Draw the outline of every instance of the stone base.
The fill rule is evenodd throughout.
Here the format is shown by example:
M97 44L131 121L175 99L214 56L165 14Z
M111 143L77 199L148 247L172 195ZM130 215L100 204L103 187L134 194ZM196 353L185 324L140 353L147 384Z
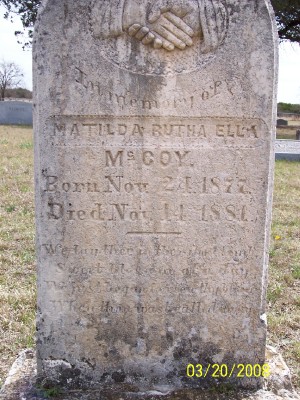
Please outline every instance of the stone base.
M0 392L0 399L7 400L43 400L47 399L68 400L161 400L252 400L281 400L285 399L296 400L300 400L300 396L294 390L291 383L290 371L280 354L273 348L268 346L266 352L266 362L269 363L272 372L270 377L265 380L264 389L254 392L239 391L237 392L229 391L225 392L220 386L210 390L178 390L171 392L162 392L154 391L142 393L130 391L130 387L124 385L117 387L108 387L95 391L77 391L61 392L56 388L48 388L40 389L36 383L37 379L36 369L35 352L30 349L22 351L13 365L3 387Z

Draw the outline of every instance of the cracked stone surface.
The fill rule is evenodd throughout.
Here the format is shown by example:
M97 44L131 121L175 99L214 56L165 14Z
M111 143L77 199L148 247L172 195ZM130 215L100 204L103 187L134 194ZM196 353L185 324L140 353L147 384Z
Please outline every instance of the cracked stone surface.
M133 393L127 392L125 387L120 387L119 391L114 388L104 388L96 390L84 391L63 391L58 395L50 398L60 400L164 400L254 400L282 400L286 399L295 400L300 400L300 397L294 389L291 382L290 371L282 357L273 347L267 345L266 360L269 364L272 372L269 378L264 380L264 389L253 392L245 392L247 391L236 392L218 393L218 388L214 391L193 390L189 391L177 391L170 393L163 393L154 391L146 393ZM0 392L0 399L7 400L44 400L48 398L46 397L47 389L37 389L36 378L37 380L35 352L31 349L27 349L20 353L17 359L13 365L3 387Z

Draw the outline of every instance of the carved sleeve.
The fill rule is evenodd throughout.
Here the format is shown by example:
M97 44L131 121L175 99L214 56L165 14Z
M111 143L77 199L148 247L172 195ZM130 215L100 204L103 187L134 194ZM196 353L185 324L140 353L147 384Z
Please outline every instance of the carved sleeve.
M223 3L219 0L199 0L200 20L203 34L204 42L201 51L205 53L213 51L221 44L224 39L226 33L227 25L227 12L225 7Z
M92 5L91 14L91 24L94 37L105 39L105 38L114 37L120 36L123 32L123 26L122 22L124 7L125 0L95 0Z

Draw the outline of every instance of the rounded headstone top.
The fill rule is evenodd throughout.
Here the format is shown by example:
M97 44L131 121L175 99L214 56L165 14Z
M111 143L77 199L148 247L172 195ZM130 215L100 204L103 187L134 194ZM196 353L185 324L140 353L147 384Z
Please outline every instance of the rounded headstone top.
M228 24L228 14L226 6L219 0L194 0L165 2L167 6L161 1L150 3L146 1L128 0L106 2L94 1L91 8L91 30L93 35L98 41L102 56L121 68L138 73L154 75L161 75L176 74L196 70L213 59L216 51L223 42L226 35ZM112 14L114 18L112 22L110 18Z

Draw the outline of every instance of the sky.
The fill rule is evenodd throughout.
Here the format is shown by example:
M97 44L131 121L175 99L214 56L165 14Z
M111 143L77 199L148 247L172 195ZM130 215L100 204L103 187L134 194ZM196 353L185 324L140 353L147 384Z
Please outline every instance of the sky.
M279 74L278 97L278 102L300 104L300 45L287 42L280 44L279 51ZM2 18L6 8L0 6L0 61L12 61L19 65L22 69L24 74L22 86L30 90L32 89L32 71L31 51L29 50L23 51L22 46L18 43L13 31L22 30L22 25L19 19L15 18L14 24Z

